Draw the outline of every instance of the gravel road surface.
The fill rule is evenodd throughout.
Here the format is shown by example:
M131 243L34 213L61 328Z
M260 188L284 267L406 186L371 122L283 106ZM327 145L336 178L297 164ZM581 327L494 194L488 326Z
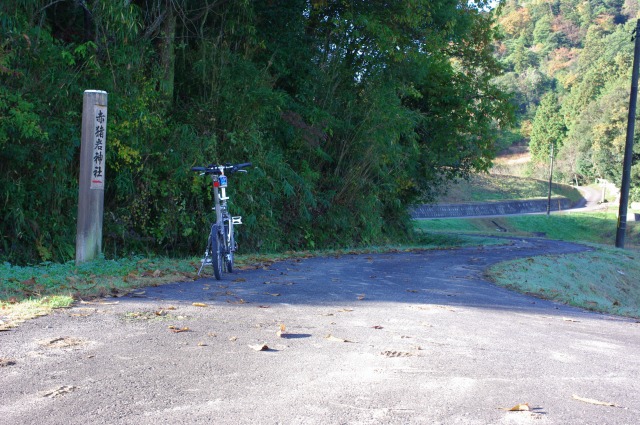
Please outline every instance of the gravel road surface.
M318 258L276 263L268 267L225 275L222 281L207 278L139 290L127 297L84 303L26 323L0 335L0 424L405 424L636 424L640 417L640 325L637 321L590 313L519 294L494 286L483 278L483 269L496 262L523 256L572 253L586 249L578 245L542 240L514 240L504 246ZM513 407L527 403L529 411L506 411Z

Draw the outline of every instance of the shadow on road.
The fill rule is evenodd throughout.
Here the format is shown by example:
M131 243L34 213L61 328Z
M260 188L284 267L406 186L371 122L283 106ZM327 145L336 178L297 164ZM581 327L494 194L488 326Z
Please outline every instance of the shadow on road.
M502 309L534 312L543 310L547 313L559 309L566 315L570 309L553 303L517 293L494 285L484 278L484 270L490 265L511 259L539 255L557 255L585 251L589 248L577 244L539 239L510 239L510 244L471 248L354 255L282 261L262 269L246 270L224 275L221 281L206 277L194 282L170 284L146 289L145 297L155 303L197 303L233 305L244 308L268 308L272 305L309 305L356 306L373 302L462 306L492 309ZM126 297L120 302L127 303ZM135 298L136 304L142 300Z

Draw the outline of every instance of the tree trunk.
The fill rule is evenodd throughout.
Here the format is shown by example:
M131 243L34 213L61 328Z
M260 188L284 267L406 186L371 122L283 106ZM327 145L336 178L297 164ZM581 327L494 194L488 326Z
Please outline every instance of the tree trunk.
M175 48L176 14L173 8L171 1L167 0L165 4L166 15L162 23L159 48L160 52L161 68L163 72L160 88L170 106L173 101L175 70Z

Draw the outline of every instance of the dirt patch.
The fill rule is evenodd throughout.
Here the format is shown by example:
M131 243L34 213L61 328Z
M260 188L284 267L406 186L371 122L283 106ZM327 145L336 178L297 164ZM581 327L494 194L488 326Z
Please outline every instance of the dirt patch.
M47 391L42 392L39 394L43 397L54 398L65 395L72 392L76 390L78 388L75 386L66 385Z
M38 344L46 348L70 348L79 346L83 346L88 344L87 340L83 338L71 337L65 336L67 337L58 337L49 339L39 340Z

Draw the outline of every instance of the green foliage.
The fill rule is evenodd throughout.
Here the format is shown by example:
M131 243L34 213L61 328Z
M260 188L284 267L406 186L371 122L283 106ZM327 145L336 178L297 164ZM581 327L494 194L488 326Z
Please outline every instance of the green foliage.
M483 11L488 2L447 1L343 2L274 1L268 2L177 1L117 2L26 1L4 2L0 8L0 185L1 200L0 258L15 263L31 263L43 260L65 261L73 257L82 94L85 89L100 89L109 92L109 110L103 251L109 257L150 252L172 255L199 252L205 242L212 198L206 181L190 172L189 167L217 162L252 162L257 166L245 175L232 176L231 191L233 213L245 216L238 238L242 248L259 251L364 245L401 237L410 230L406 207L419 198L433 196L443 181L489 167L498 130L513 120L508 97L492 81L502 70L492 53L495 31L492 13Z
M505 36L498 46L499 57L514 71L499 78L497 82L506 89L514 92L517 103L518 121L533 120L533 125L529 145L534 159L539 162L548 161L550 144L556 146L557 164L557 177L566 181L592 182L603 177L619 185L627 122L627 115L633 48L631 37L638 8L638 1L562 0L551 2L530 1L506 2L500 20ZM536 85L526 84L537 73L545 83ZM638 190L634 186L631 197L638 199Z

